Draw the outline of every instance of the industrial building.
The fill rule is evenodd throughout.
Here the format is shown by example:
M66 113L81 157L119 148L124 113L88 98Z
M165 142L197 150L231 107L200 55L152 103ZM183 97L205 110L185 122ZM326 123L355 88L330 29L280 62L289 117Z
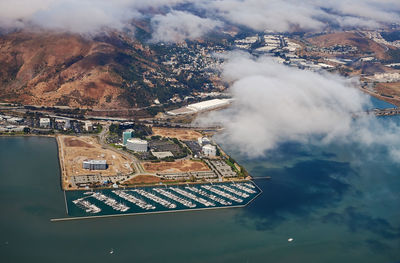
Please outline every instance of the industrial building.
M231 99L212 99L214 100L209 100L201 102L188 105L187 108L191 109L197 112L199 112L214 109L225 106L229 105L231 101Z
M201 137L199 138L198 139L198 144L201 146L209 144L211 144L210 138L209 140L207 137Z
M209 144L202 146L202 151L204 155L214 157L216 156L216 146Z
M50 119L48 118L40 118L39 123L40 127L43 128L50 128Z
M83 167L84 169L95 170L105 170L107 169L107 165L106 160L86 160L84 161L83 162Z
M213 99L211 100L204 101L197 103L191 104L185 107L170 111L166 112L169 115L175 116L179 115L192 114L200 112L205 111L211 110L227 106L232 102L232 99Z
M93 131L93 126L91 122L89 121L85 121L84 123L84 127L86 131L90 132Z
M145 140L143 140L135 138L130 138L129 140L128 138L126 145L127 149L137 152L147 152L148 148L148 142Z
M151 152L153 156L158 157L156 158L161 159L169 157L174 157L174 156L170 151L162 152L153 152L155 151Z
M127 140L133 137L133 130L131 129L127 129L129 130L124 131L122 135L123 145L126 145L127 144Z

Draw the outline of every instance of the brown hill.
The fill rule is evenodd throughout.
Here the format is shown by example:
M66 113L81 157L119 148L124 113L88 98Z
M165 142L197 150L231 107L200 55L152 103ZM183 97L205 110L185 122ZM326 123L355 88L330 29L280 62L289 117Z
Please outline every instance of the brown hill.
M355 32L339 32L337 33L332 33L315 37L309 38L307 40L314 45L321 47L328 47L338 45L348 45L357 47L361 52L368 53L374 53L378 59L385 59L388 57L385 53L387 49L383 46L373 41L362 36Z
M65 106L100 109L135 107L146 106L154 97L151 90L139 83L142 78L143 72L160 70L160 66L154 63L152 52L144 47L139 43L120 35L114 34L93 39L87 39L77 35L45 32L17 32L0 37L0 89L0 101L17 102L25 104L47 106Z

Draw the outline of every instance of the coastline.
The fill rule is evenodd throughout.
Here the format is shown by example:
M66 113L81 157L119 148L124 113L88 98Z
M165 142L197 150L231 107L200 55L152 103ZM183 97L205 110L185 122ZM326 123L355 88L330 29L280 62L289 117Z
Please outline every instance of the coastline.
M361 87L359 87L359 90L363 91L362 92L375 98L383 101L390 104L394 105L396 107L400 107L400 101L399 101L395 99L383 96L374 92L368 90Z

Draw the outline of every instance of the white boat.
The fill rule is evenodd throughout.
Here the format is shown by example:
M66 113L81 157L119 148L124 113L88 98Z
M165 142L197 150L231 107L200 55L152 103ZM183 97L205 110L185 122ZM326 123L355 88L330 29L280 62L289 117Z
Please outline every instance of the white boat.
M121 198L126 200L136 205L141 208L146 210L155 209L156 207L150 204L149 204L142 200L121 190L113 190L112 192Z
M103 194L98 192L94 193L90 196L102 202L111 207L115 210L123 212L125 212L130 209L129 207L123 204L118 202L114 199Z
M148 192L141 189L134 189L136 190L131 190L135 192L136 192L145 197L159 204L160 204L165 207L171 209L173 209L177 207L176 204L175 204L157 196L153 194Z
M202 198L197 196L182 189L173 187L168 188L176 192L181 195L191 199L201 204L202 204L207 207L211 206L215 206L215 204Z
M195 187L190 187L188 186L184 188L187 189L193 192L203 196L211 200L221 204L222 205L229 205L233 204L231 202L224 199L216 196L212 194L210 194L202 190Z
M207 185L202 185L201 187L207 190L216 194L224 197L231 200L236 202L238 203L242 203L243 201L243 199L238 198L232 195L221 190L217 189L214 187Z
M244 198L248 198L249 196L249 194L239 191L225 185L217 185L218 187L223 189L224 190L233 194Z
M191 202L181 198L171 193L166 190L158 188L153 188L152 190L177 202L182 204L183 205L187 207L192 208L196 207L196 204L195 204Z
M85 212L90 213L98 213L102 210L100 208L86 200L83 199L85 198L81 198L73 201L74 204L76 205L80 208L85 210Z
M246 187L242 184L237 183L235 184L236 183L230 185L233 186L239 189L240 190L241 190L250 194L253 194L258 193L254 190Z

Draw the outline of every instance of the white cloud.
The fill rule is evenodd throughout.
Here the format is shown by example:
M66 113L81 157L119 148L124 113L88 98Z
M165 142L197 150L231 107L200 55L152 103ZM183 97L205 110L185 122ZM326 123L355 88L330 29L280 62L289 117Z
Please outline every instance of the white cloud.
M133 18L150 17L153 22L155 32L154 39L169 39L173 42L174 37L179 40L183 37L195 38L222 24L221 20L259 30L289 31L294 28L308 30L320 30L325 28L327 24L335 24L341 26L360 26L372 28L377 27L382 23L400 23L400 0L337 0L333 1L317 0L204 0L111 0L1 0L0 5L0 27L7 28L19 28L29 25L33 25L48 29L57 29L80 33L94 33L110 28L120 30L126 26ZM180 4L189 4L203 13L202 19L192 13L176 11L181 8ZM173 33L173 37L163 34L162 30ZM163 15L157 14L157 10L162 11ZM180 18L182 22L178 24Z
M157 15L153 17L151 21L153 30L154 30L152 40L154 42L179 42L185 39L195 39L200 37L218 27L222 25L221 22L206 18L202 18L187 12L177 11L173 11L165 15Z
M210 0L206 1L200 1L196 4L204 9L208 9L216 15L220 16L229 21L257 30L289 31L295 27L305 30L320 30L326 27L327 23L337 23L344 26L352 26L375 27L382 23L391 23L400 22L399 11L400 13L400 1L396 0L337 0L333 1L319 0L306 0L302 1L292 0L223 0L219 1Z
M137 0L44 0L2 0L0 3L0 26L5 27L15 27L19 28L28 25L33 25L48 29L65 30L78 33L94 33L104 30L104 28L110 28L120 30L129 23L131 19L143 17L141 11L149 8L166 7L172 6L187 0L149 0L145 1Z
M400 147L400 140L397 135L400 130L395 124L390 129L384 128L377 122L375 117L369 116L354 118L352 114L362 112L370 103L369 97L355 88L353 80L345 79L336 75L315 73L315 72L299 70L275 63L271 59L264 57L256 59L247 55L233 53L224 67L223 77L232 84L230 89L235 99L234 104L229 109L211 113L198 121L208 123L220 123L226 128L220 136L225 143L233 145L241 152L251 157L262 155L268 150L273 149L282 143L290 141L319 144L355 141L368 145L375 143L391 145L393 156L398 155Z

